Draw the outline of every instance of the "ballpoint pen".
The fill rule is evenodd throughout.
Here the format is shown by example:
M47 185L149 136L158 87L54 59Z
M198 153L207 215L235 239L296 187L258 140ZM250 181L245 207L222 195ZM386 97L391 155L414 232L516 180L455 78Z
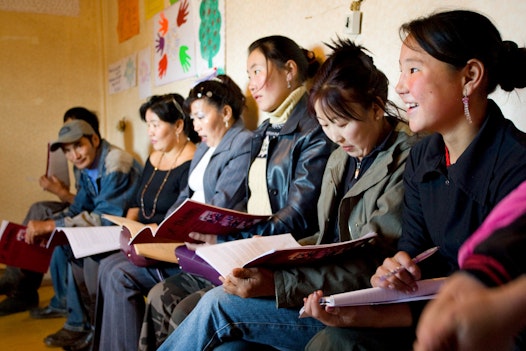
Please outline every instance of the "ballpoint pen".
M322 305L326 305L330 303L331 302L330 297L322 297L321 299L320 297L319 304Z
M436 252L439 248L440 247L436 246L426 250L413 258L412 261L414 264L418 263L429 257ZM380 277L380 281L384 281L389 278L405 269L405 267L404 266L400 266L392 270L386 274Z

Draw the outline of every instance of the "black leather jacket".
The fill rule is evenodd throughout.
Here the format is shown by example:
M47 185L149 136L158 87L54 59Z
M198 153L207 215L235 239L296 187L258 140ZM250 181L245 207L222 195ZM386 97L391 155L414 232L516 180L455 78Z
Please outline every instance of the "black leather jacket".
M277 137L270 140L267 161L267 186L273 215L270 220L254 227L249 230L252 234L267 235L290 233L297 239L312 235L318 231L317 214L317 202L319 197L324 170L330 154L334 148L334 144L326 137L315 117L309 114L307 107L308 96L304 95L294 109ZM251 151L252 160L254 160L260 150L269 123L267 119L256 130L253 137Z

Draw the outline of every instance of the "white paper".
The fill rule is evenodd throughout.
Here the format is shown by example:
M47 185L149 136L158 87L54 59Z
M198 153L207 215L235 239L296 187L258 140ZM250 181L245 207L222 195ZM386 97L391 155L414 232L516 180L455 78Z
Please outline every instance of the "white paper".
M447 277L428 279L417 281L418 289L415 293L410 294L396 290L380 288L378 287L358 290L336 294L326 297L321 299L329 302L325 305L342 307L347 306L373 305L382 304L399 303L433 299L440 288L445 282ZM304 312L304 306L299 310L299 318L305 317Z
M48 177L54 176L64 183L67 188L70 188L70 183L68 163L64 153L60 147L54 151L50 151L48 146L47 174L45 175Z
M327 298L330 302L327 304L330 306L346 306L372 304L396 303L403 302L420 300L433 298L440 287L445 281L446 278L437 278L435 279L430 279L417 281L418 289L416 292L410 294L396 290L380 288L377 287L373 288L359 290L332 295Z
M214 245L206 245L199 247L195 252L214 268L223 276L227 276L231 272L233 268L243 267L247 262L261 255L277 249L300 247L300 244L295 240L291 234L277 235L236 240Z
M76 258L80 258L96 254L118 250L120 249L120 238L121 226L101 226L99 227L60 227L56 228L52 235L60 235L60 231L66 236ZM50 237L50 242L53 240Z

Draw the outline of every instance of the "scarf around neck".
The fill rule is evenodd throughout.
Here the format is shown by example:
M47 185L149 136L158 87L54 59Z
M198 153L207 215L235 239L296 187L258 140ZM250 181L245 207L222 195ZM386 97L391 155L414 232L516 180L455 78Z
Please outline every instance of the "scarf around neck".
M289 94L287 98L286 98L278 108L271 112L265 112L264 115L268 118L270 123L274 125L285 124L294 108L306 92L306 88L304 86L300 86Z

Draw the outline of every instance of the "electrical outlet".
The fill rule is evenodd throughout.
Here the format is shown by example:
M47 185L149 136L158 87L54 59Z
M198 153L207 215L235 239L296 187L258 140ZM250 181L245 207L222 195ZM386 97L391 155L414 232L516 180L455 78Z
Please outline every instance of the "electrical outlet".
M350 14L345 16L344 29L344 33L348 35L357 35L361 33L361 27L362 13L359 11L351 11L351 13Z

